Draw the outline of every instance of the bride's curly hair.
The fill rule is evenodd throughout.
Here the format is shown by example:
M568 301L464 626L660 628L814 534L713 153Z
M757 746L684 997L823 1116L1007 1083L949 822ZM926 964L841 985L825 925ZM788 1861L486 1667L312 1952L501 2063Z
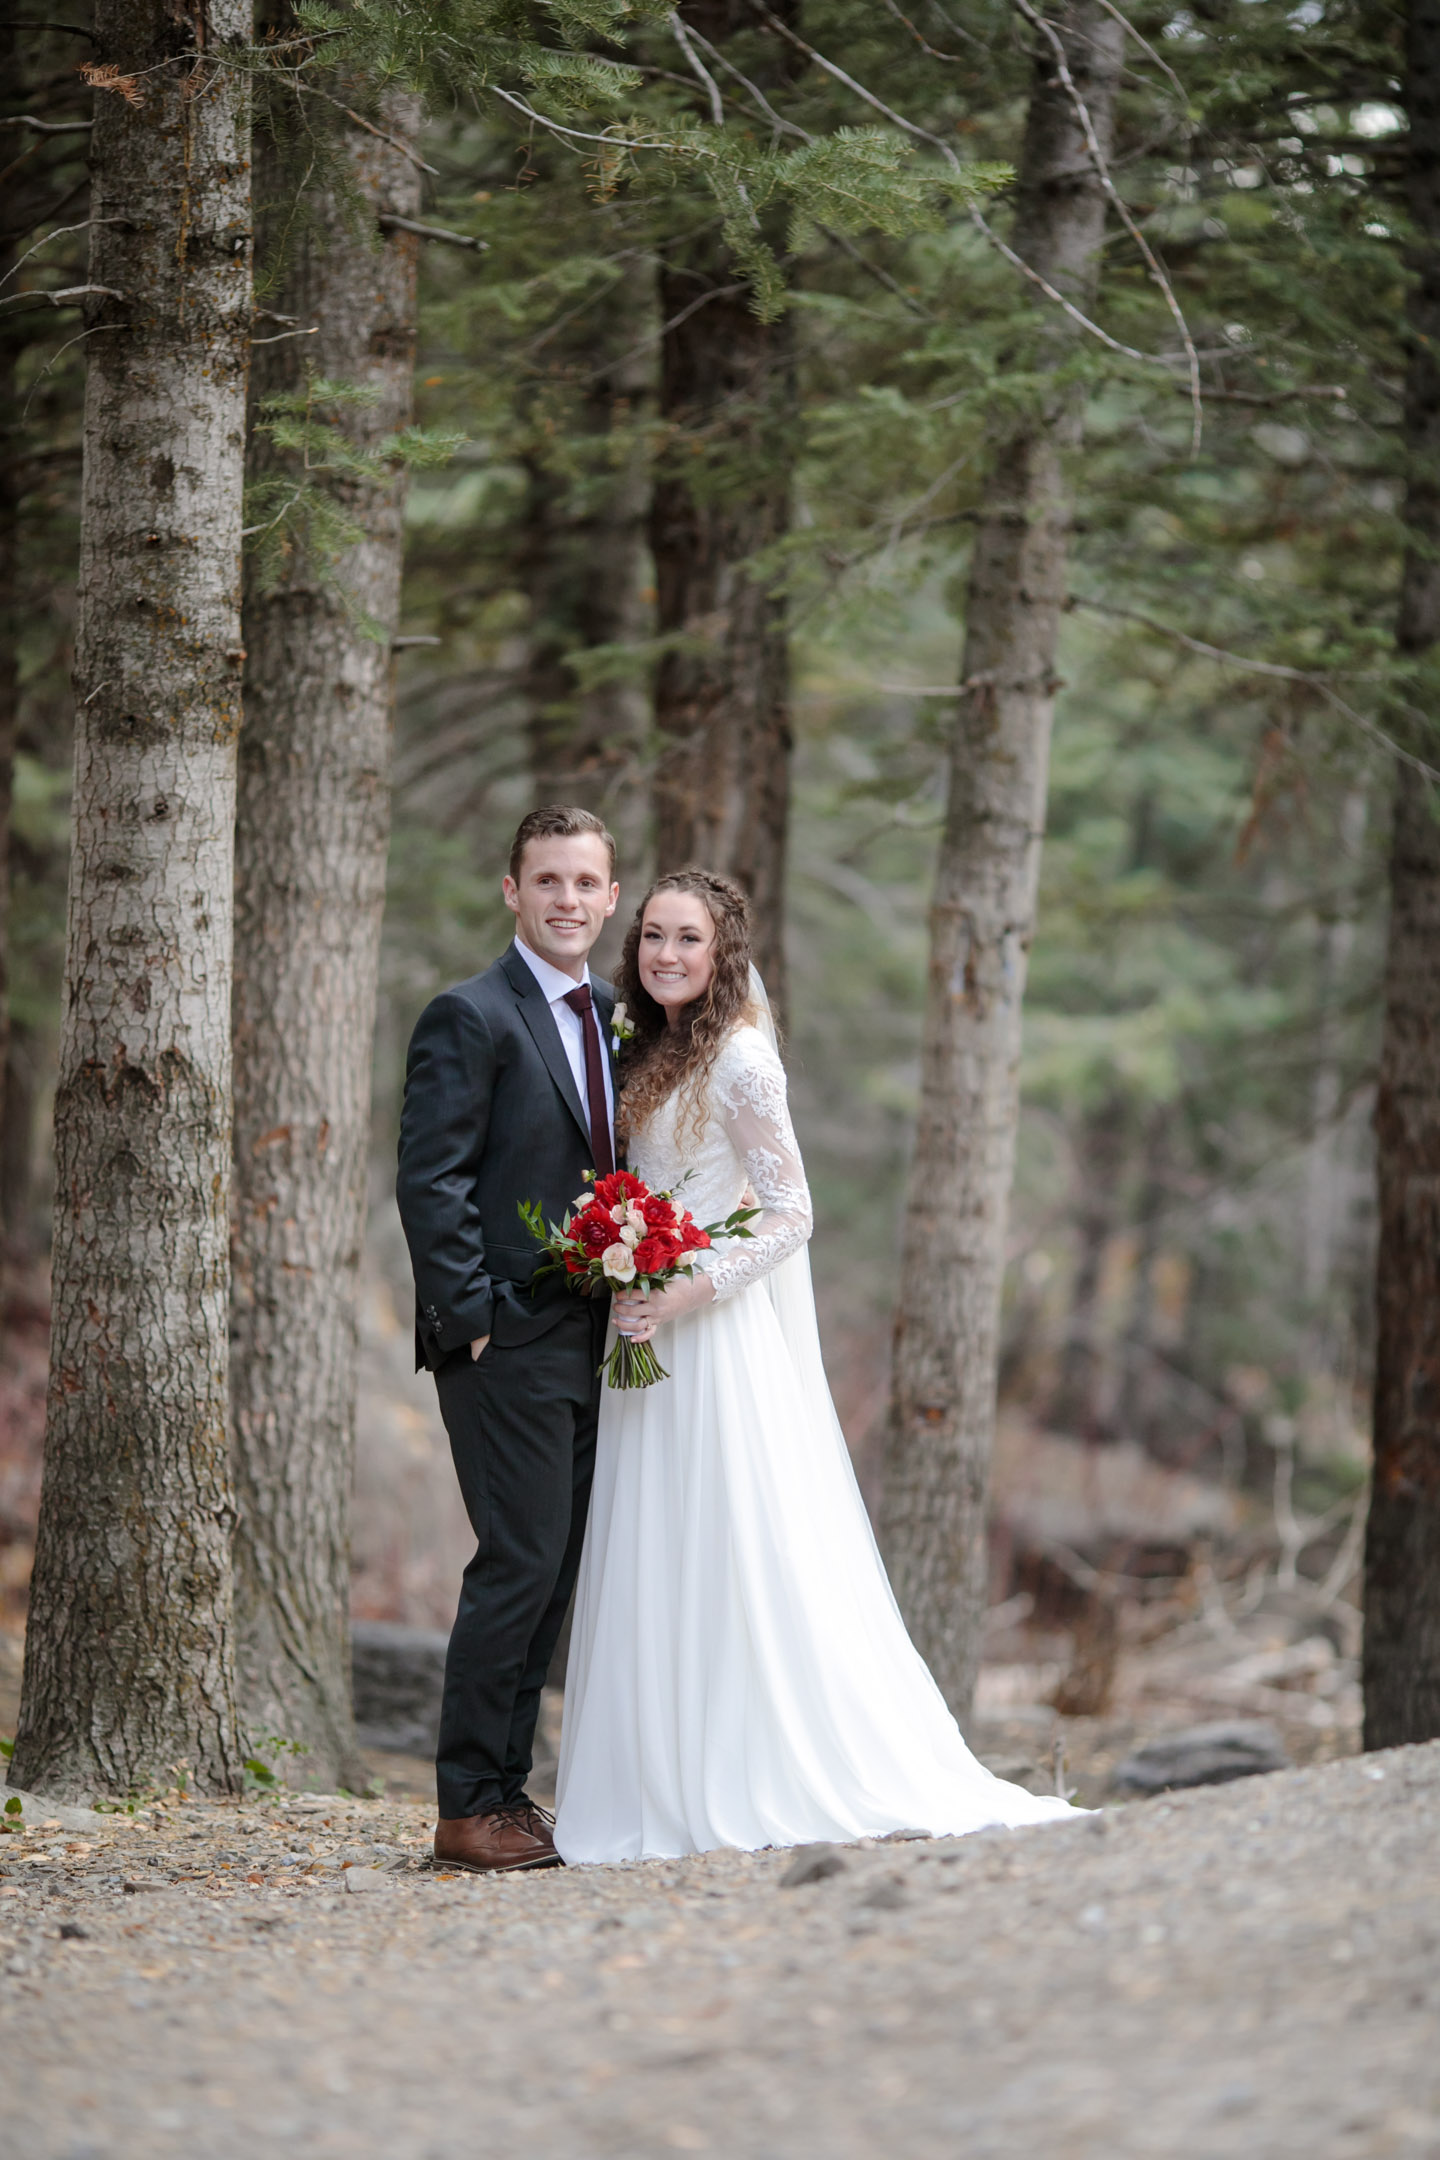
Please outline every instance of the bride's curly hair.
M681 1097L677 1126L702 1124L705 1085L721 1046L736 1026L756 1019L749 986L750 952L749 904L742 889L726 876L691 866L657 877L643 897L626 935L614 986L635 1031L622 1047L620 1058L620 1095L616 1120L617 1136L625 1140L643 1129L660 1104L678 1089ZM639 969L639 947L646 909L657 893L688 893L700 898L715 924L714 970L704 995L682 1008L678 1025L669 1027L665 1010L642 986Z

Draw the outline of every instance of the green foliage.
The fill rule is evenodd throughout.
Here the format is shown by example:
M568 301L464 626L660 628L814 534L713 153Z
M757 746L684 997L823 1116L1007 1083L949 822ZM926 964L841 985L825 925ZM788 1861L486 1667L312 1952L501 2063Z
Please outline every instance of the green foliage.
M343 423L347 411L375 405L379 393L370 387L343 383L310 374L302 391L278 394L263 401L255 429L290 459L285 468L251 481L246 490L245 537L262 591L274 588L292 555L300 553L313 572L328 576L365 533L346 506L344 484L383 488L401 468L424 470L446 464L465 441L455 432L411 426L371 444L359 444L346 434ZM362 619L365 634L388 643L388 632Z
M311 1751L305 1744L277 1735L264 1735L253 1742L254 1752L244 1760L242 1767L246 1792L264 1795L274 1794L282 1790L286 1782L283 1766L284 1758L288 1756L297 1760Z

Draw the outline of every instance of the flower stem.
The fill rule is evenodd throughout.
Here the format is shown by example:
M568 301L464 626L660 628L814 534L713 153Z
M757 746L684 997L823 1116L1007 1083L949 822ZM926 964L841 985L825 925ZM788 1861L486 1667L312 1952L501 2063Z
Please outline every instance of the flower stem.
M648 1342L635 1342L623 1335L618 1337L602 1369L611 1387L618 1390L629 1390L647 1387L669 1377L659 1362Z

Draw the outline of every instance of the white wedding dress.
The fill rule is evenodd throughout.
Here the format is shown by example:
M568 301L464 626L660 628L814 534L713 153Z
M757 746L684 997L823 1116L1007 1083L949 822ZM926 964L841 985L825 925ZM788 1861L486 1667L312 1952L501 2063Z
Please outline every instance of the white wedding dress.
M872 1535L823 1372L806 1251L812 1208L787 1108L784 1072L766 1033L743 1025L724 1043L710 1078L703 1132L677 1134L674 1097L631 1144L631 1165L653 1190L675 1189L701 1224L722 1219L741 1204L747 1181L762 1207L752 1240L728 1241L700 1257L714 1285L714 1303L657 1330L653 1346L669 1377L645 1390L603 1393L592 1501L575 1606L557 1786L556 1846L571 1865L857 1838L910 1827L939 1835L1052 1820L1072 1810L997 1779L975 1760L904 1627Z

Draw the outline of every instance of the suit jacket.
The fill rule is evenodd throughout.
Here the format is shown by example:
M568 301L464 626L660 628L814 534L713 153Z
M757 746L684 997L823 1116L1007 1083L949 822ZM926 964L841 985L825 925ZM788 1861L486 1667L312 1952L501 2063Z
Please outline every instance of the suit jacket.
M463 1345L489 1334L503 1347L535 1340L560 1321L575 1295L558 1275L531 1286L544 1255L519 1218L519 1202L533 1199L548 1220L560 1221L594 1163L586 1111L544 992L513 944L494 966L433 998L420 1016L410 1041L400 1136L397 1199L416 1279L416 1363L434 1368ZM607 1055L614 994L609 985L591 978L598 1025Z

